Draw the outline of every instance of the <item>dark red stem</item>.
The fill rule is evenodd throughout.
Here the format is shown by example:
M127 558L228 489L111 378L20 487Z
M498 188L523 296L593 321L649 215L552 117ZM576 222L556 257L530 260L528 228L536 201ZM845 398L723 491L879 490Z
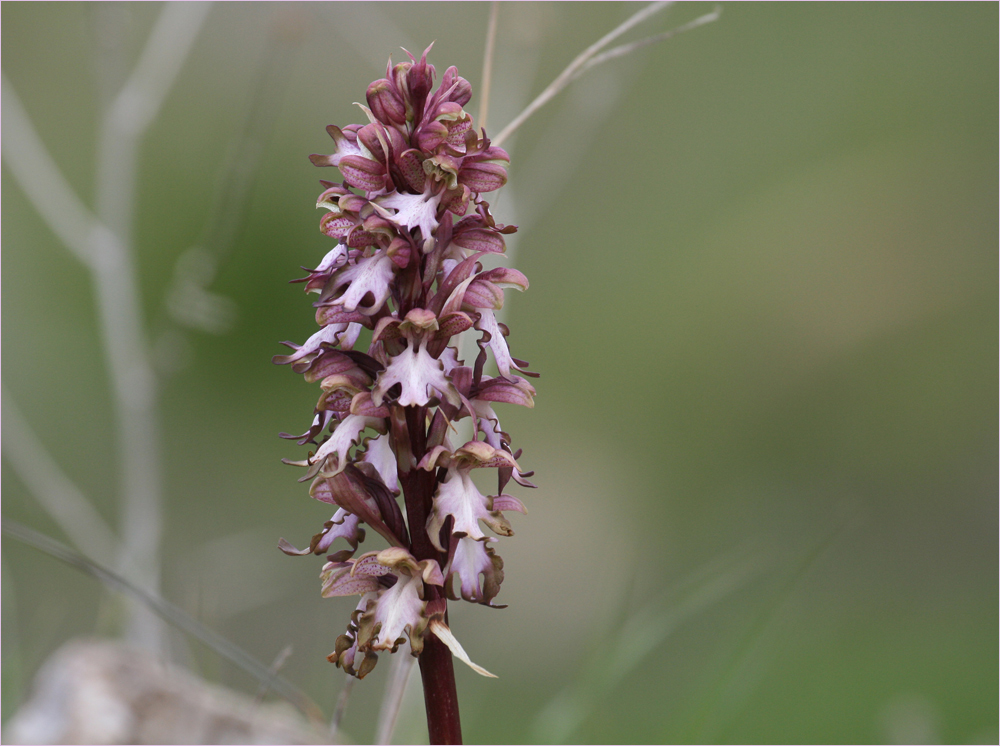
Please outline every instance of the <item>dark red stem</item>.
M425 640L424 648L419 658L420 669L423 686L428 727L429 740L430 744L462 744L462 738L457 694L452 655L449 649L435 635L429 635Z
M451 651L435 636L429 633L424 640L424 647L419 660L427 717L430 744L462 744L457 691ZM431 543L426 530L426 524L437 483L436 470L413 469L399 474L406 504L411 542L411 552L417 560L434 559L443 565L446 559ZM411 451L417 464L426 452L427 434L425 407L406 407L406 419ZM435 598L445 598L432 586L426 586L428 594Z

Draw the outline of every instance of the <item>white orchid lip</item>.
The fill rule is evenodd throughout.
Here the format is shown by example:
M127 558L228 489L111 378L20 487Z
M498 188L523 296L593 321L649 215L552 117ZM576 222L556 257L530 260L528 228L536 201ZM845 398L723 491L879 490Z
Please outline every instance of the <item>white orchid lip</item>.
M379 311L391 293L390 284L393 278L395 266L387 253L379 253L373 256L360 259L352 266L348 266L338 277L334 289L347 283L348 289L332 305L342 306L348 312L358 310L362 315L369 316ZM370 293L374 299L370 305L359 307L362 301Z
M459 401L457 393L444 371L443 363L433 358L424 347L422 340L417 340L393 358L386 370L380 374L378 381L372 392L372 398L376 405L380 405L389 389L397 383L402 387L397 402L400 406L426 406L435 393L457 404Z
M490 545L495 539L480 541L470 537L463 537L456 542L454 552L445 570L446 582L446 589L450 598L492 605L492 600L497 594L503 579L503 562ZM457 577L459 593L454 592L454 581Z

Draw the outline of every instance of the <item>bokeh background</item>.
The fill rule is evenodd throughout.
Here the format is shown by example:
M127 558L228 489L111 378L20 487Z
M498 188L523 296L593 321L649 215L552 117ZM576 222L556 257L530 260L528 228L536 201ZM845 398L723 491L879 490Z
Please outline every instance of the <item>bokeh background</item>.
M521 225L512 261L533 283L525 295L507 294L511 350L541 372L535 409L500 414L540 489L518 493L530 508L503 546L506 611L455 607L451 625L474 660L500 675L495 681L458 669L463 724L468 742L996 742L998 735L997 268L997 4L739 4L724 5L721 20L595 69L528 122L510 142L510 184L493 204L499 219ZM283 672L330 712L344 676L325 660L354 603L318 597L319 559L282 556L276 539L304 542L329 515L279 459L302 454L276 433L305 430L317 391L269 358L315 331L309 299L288 283L329 249L314 206L320 176L305 156L331 150L324 125L358 122L365 88L394 59L436 40L431 59L440 72L452 63L478 87L489 4L222 3L212 8L139 153L134 252L141 284L142 317L161 376L165 510L162 594L266 663L292 643ZM40 217L5 164L3 172L2 384L53 458L112 526L120 520L114 417L89 276ZM99 113L137 57L161 9L157 4L6 3L2 7L3 70L43 142L82 201L93 206ZM3 719L13 714L45 657L70 637L116 633L105 590L79 572L5 536L3 544ZM581 50L640 8L632 3L516 3L501 5L489 129L495 134ZM353 692L344 723L350 738L369 743L389 667L386 658ZM4 456L3 515L70 542L12 469ZM176 633L172 644L199 675L252 694L258 683L209 649ZM403 704L397 742L426 740L417 675ZM636 40L712 10L682 3L626 37ZM186 280L202 294L177 296Z

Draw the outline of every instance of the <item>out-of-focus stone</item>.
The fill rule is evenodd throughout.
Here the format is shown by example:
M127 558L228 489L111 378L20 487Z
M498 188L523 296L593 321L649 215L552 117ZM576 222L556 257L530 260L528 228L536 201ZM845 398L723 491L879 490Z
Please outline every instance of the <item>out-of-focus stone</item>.
M117 642L77 640L62 646L45 662L34 680L31 696L4 728L3 743L27 744L265 744L269 743L300 744L323 743L329 741L287 702L256 704L252 697L204 681L189 672L161 662L143 652Z

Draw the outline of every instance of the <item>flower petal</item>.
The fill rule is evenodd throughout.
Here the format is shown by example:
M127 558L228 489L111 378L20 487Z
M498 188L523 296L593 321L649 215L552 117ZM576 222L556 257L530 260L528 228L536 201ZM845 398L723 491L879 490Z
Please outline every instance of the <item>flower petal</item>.
M502 449L503 430L501 430L498 418L492 408L487 402L476 399L472 402L474 410L477 416L477 423L480 429L485 435L485 442L498 451Z
M364 537L364 529L360 528L358 516L350 513L341 507L331 519L329 527L322 533L322 537L313 551L317 553L322 553L328 550L336 538L343 538L356 550L358 544Z
M499 310L504 306L504 295L503 290L493 283L486 280L482 280L480 275L467 287L462 302L470 308Z
M475 395L475 400L516 404L530 408L534 406L533 397L535 393L534 387L526 380L518 376L511 376L507 378L488 378L484 376Z
M352 563L350 571L352 575L379 577L389 574L393 569L384 562L382 562L380 556L381 552L375 551L366 553ZM402 548L398 548L405 552Z
M362 595L379 590L379 582L377 577L365 575L351 575L351 564L327 562L321 572L321 595L325 598L352 595Z
M388 434L369 439L363 460L374 465L385 484L393 493L398 495L400 490L396 465L396 457L391 447Z
M342 157L339 162L338 166L347 184L370 193L382 190L385 186L385 166L377 161L362 156L353 154Z
M505 494L493 496L491 506L493 511L514 511L523 514L527 514L527 510L523 504L518 498Z
M324 342L331 345L336 345L340 336L347 330L349 324L331 324L323 328L309 337L305 343L300 347L289 342L283 343L297 351L291 355L281 356L273 356L272 362L279 365L292 363L320 349L320 345Z
M370 604L377 596L375 592L363 595L351 617L346 634L342 635L337 638L335 651L327 656L327 660L334 663L349 674L361 679L375 667L378 657L375 653L368 651L364 653L364 659L356 671L354 665L358 651L357 635L358 631L358 620Z
M503 166L497 163L480 162L476 163L464 164L458 173L458 182L466 186L475 193L482 193L493 191L503 186L507 180L507 171Z
M497 678L497 676L491 673L484 668L472 662L468 655L454 636L449 627L441 621L435 619L430 622L430 630L449 648L453 655L481 675L486 677Z
M311 478L315 473L319 473L328 478L340 473L346 466L348 462L348 454L351 447L360 442L362 434L367 427L380 424L372 418L357 415L347 415L338 425L329 439L322 444L310 461L311 465L318 465L314 473L307 473L307 478Z
M392 545L401 546L408 544L404 530L391 528L390 523L394 525L402 522L397 520L397 516L384 514L373 492L380 488L384 490L384 485L369 478L351 463L342 472L331 478L316 478L310 488L310 495L319 501L343 507L375 530ZM385 502L393 500L386 490Z
M310 159L316 166L338 166L343 157L349 155L360 155L362 151L358 145L356 129L348 128L348 134L334 125L330 125L326 128L328 133L335 142L335 153L330 155L311 155Z
M493 310L489 309L478 309L481 318L476 323L475 328L489 334L490 338L487 344L493 352L498 369L503 376L510 376L510 368L515 365L510 355L506 340L497 323Z

